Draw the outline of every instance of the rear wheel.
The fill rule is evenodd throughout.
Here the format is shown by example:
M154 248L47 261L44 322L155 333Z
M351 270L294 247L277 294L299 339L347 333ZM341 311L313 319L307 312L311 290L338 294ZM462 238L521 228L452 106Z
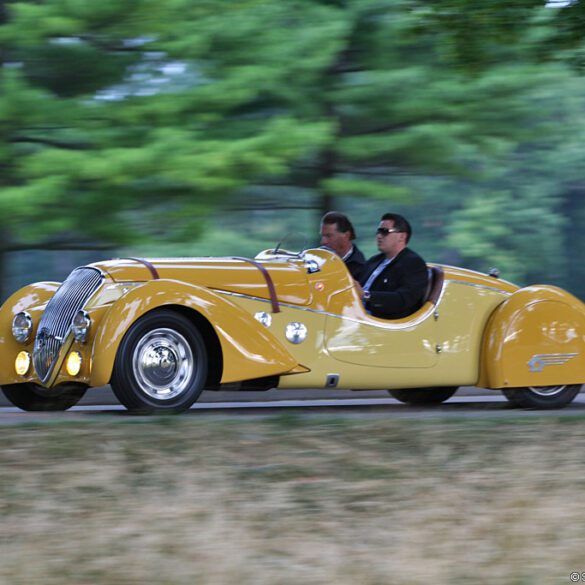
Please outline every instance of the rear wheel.
M451 398L457 391L459 387L427 387L423 388L399 389L389 390L390 395L401 402L413 405L437 405Z
M113 391L122 404L132 412L139 413L167 412L171 413L185 411L196 401L203 389L207 378L208 364L207 350L202 337L195 327L186 317L169 310L160 310L145 315L128 330L118 349L111 382Z
M543 409L555 409L562 408L570 404L581 390L581 385L559 385L557 386L550 386L502 389L502 391L506 398L515 406L524 408Z
M2 387L2 390L8 400L15 406L26 411L63 411L68 409L77 404L84 395L87 389L86 385L76 384L62 384L50 389L41 386L31 382L26 383L6 385Z

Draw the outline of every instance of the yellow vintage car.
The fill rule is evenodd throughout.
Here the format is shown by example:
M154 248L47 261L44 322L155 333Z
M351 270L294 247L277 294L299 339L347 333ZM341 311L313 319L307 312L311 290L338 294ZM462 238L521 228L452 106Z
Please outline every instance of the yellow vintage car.
M238 388L260 390L274 388L359 389L386 389L399 400L413 404L437 404L449 399L462 385L501 390L514 405L531 408L559 408L571 403L585 380L585 305L568 293L554 286L538 285L522 288L488 274L448 266L430 265L426 302L417 312L401 320L384 320L373 317L365 311L343 260L327 249L311 249L298 253L268 249L252 259L238 257L163 259L123 258L76 268L63 283L44 282L28 285L11 296L0 309L0 384L8 400L23 410L64 410L76 404L89 388L110 384L119 401L133 413L178 412L188 409L205 389Z

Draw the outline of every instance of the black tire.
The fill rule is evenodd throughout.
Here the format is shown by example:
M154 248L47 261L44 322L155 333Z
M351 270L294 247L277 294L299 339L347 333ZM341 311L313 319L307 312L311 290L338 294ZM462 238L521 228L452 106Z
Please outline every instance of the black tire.
M88 387L80 384L62 384L50 389L45 388L34 383L27 383L6 385L1 388L7 399L15 406L25 411L64 411L76 405L84 395Z
M581 385L567 385L536 387L502 389L503 393L513 406L532 409L560 409L570 404L581 390Z
M197 400L206 383L208 368L208 353L202 336L193 324L185 317L171 310L161 309L146 314L130 327L118 348L111 381L113 391L117 398L130 412L139 414L164 413L175 413L187 410Z
M396 389L388 390L391 396L401 402L412 405L422 406L437 405L451 398L457 391L459 387L426 387L424 388Z

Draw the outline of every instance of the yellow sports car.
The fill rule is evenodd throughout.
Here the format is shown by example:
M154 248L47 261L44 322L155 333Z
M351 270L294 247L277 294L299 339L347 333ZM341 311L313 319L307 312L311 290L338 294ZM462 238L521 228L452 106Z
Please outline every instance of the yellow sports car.
M309 249L298 254L270 249L251 259L237 257L172 259L123 258L76 268L63 283L45 282L28 285L11 296L0 309L0 384L9 401L24 410L64 410L76 404L88 388L110 384L119 401L132 412L177 412L190 408L204 388L221 390L223 384L257 390L274 388L387 389L395 398L410 404L437 404L451 397L461 385L501 390L513 404L531 408L560 408L573 401L585 379L585 305L560 288L543 285L520 288L497 277L450 266L429 265L429 285L425 303L417 312L399 321L374 318L365 311L343 260L326 249Z

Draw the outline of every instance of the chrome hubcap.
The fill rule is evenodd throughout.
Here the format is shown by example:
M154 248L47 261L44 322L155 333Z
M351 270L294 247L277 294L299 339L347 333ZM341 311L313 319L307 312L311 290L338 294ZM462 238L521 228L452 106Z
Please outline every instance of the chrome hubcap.
M132 368L137 382L143 392L149 396L158 400L167 400L175 398L187 390L190 384L195 366L192 349L187 341L181 334L174 330L166 328L160 328L151 331L139 341L134 352Z
M531 387L528 389L533 392L533 393L543 397L550 397L558 394L563 391L566 387L566 385L560 385L558 386Z

